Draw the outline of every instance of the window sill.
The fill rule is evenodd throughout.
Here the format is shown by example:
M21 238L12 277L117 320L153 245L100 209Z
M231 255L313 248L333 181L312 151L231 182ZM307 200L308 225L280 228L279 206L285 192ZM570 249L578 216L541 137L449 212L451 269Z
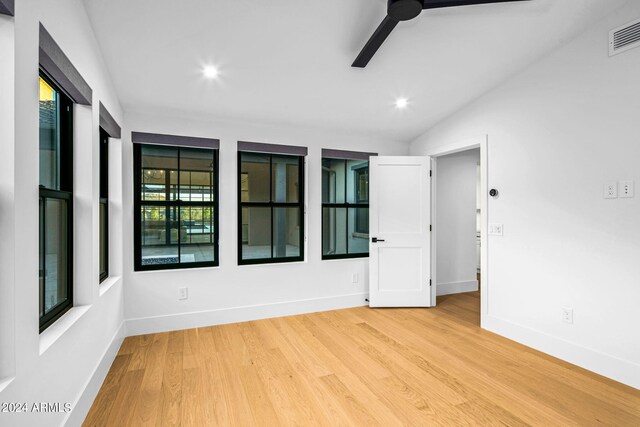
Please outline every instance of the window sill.
M323 256L322 261L351 261L364 260L368 260L370 256L368 253L367 254L352 256L348 256L324 257Z
M16 376L11 376L13 377L8 377L1 379L0 380L0 393L1 393L14 381L15 377Z
M117 283L121 280L120 276L117 276L113 277L107 277L99 286L99 296L101 297Z
M303 260L290 261L268 262L262 262L248 263L244 264L238 263L235 265L238 267L260 267L277 266L281 266L301 264L307 264L307 259Z
M54 323L41 333L39 339L39 354L42 355L61 337L87 312L91 306L89 305L73 307L68 311Z
M145 269L136 270L134 269L133 273L136 274L162 273L176 271L183 272L193 270L218 269L221 266L217 265L211 265L209 266L201 266L187 267L189 266L181 267L169 267L165 268Z

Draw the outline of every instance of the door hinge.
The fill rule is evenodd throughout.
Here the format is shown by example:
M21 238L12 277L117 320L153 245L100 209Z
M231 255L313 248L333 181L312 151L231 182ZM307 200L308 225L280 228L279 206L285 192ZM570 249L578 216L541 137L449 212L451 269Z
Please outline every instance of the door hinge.
M432 285L432 281L430 278L429 283L430 288Z
M432 170L430 170L429 175L431 178L432 174Z
M430 225L430 231L432 231L432 225Z

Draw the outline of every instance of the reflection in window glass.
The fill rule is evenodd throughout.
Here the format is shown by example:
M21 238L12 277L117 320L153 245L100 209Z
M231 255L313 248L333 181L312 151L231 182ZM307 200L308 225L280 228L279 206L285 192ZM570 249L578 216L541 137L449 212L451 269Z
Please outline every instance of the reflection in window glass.
M271 186L272 202L278 202L295 203L298 201L299 169L299 158L291 156L282 156L272 155L272 161Z
M243 189L246 202L268 202L271 200L270 185L270 164L271 160L269 154L251 153L239 152L241 160L240 165L240 172L243 176L245 189Z
M99 207L99 238L100 242L99 249L99 264L101 280L104 279L103 275L108 276L107 266L108 258L108 245L106 244L108 241L107 223L108 219L108 208L107 203L100 202Z
M46 236L44 244L44 285L43 304L44 314L48 313L55 307L67 300L67 258L67 226L68 222L67 213L67 205L65 200L50 199L45 201L45 205L44 209L46 221L44 225L44 232Z
M300 156L239 152L239 193L240 213L239 236L241 247L239 258L239 264L293 261L303 259L303 194L302 187L304 158Z
M242 260L271 258L271 207L242 207L243 232L242 239Z
M273 207L273 257L277 258L300 257L300 234L299 230L300 216L300 207Z
M108 259L109 251L109 189L108 183L109 179L108 157L109 135L103 128L100 128L100 148L99 152L100 158L100 188L99 211L99 276L100 282L104 281L109 275L109 263Z
M39 158L40 184L46 188L54 190L60 190L60 168L61 138L60 113L61 115L60 93L56 90L44 79L40 78L40 82L39 115L40 119L39 134Z
M323 158L322 161L322 203L345 203L345 189L344 182L346 162L341 159L333 159Z
M218 243L216 194L217 190L217 150L165 146L143 145L136 145L135 149L139 153L140 177L140 215L137 223L139 232L138 237L139 255L136 255L136 269L175 268L179 266L202 266L217 265L217 251Z
M181 248L180 259L182 263L195 262L210 262L214 261L214 232L213 221L214 213L211 207L196 206L180 207L180 236Z
M347 250L346 228L347 224L347 208L333 208L325 207L323 210L323 255L328 255L345 254Z
M368 255L369 237L369 164L368 160L358 160L322 158L322 197L323 201L322 234L323 238L322 249L323 259L340 258L346 258L354 256L364 256Z
M73 156L72 143L72 101L58 89L54 83L45 76L41 74L39 86L39 242L39 321L41 332L54 322L72 306L72 268L71 244L73 240L72 211Z

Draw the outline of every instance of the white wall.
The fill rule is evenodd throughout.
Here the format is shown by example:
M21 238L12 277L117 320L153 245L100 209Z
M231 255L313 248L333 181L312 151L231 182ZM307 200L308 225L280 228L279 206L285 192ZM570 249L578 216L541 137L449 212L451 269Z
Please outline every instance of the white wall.
M175 115L161 115L127 112L125 119L123 175L124 179L125 247L124 266L125 270L127 331L130 335L304 312L359 305L363 305L368 291L368 259L321 261L321 148L329 148L371 152L390 155L407 155L408 145L366 136L332 133L317 130L288 127L261 126L248 123L215 121L180 117ZM133 272L133 152L130 136L131 131L150 132L216 138L220 139L220 267L139 272ZM297 263L237 266L237 144L238 140L271 143L307 146L309 150L306 167L306 261ZM178 290L182 287L189 287L189 300L178 300ZM353 272L358 274L358 283L352 283Z
M490 199L488 209L489 222L504 223L504 237L489 237L488 294L488 314L482 324L489 329L640 389L640 278L640 198L603 200L603 183L612 180L633 180L640 185L640 79L640 48L608 58L608 30L640 17L640 3L628 2L626 6L559 50L433 128L412 143L412 154L428 154L440 147L488 133L488 187L500 189L500 198ZM561 323L561 309L566 306L574 309L574 324Z
M0 307L0 402L50 403L71 404L76 410L71 414L69 425L79 425L120 342L124 310L121 278L116 276L99 287L98 280L98 167L98 104L101 100L116 119L122 123L122 112L99 52L99 48L80 0L18 0L14 18L0 17L1 82L0 121L0 153L5 161L0 173L1 226L0 273ZM74 308L43 333L39 335L38 314L38 186L39 176L37 164L39 141L38 63L39 21L43 24L93 89L93 106L74 106L74 162L75 184L74 205L75 222L74 245ZM112 274L121 277L121 239L116 238L121 234L121 178L114 174L111 184L115 189L112 194ZM70 414L55 413L0 413L0 426L53 426L62 424ZM119 141L113 141L110 163L117 174L122 150Z
M478 164L480 160L480 149L473 149L436 158L435 180L436 184L436 208L435 223L436 249L436 287L438 295L442 295L473 291L478 290L477 275L477 257L476 218L478 170Z

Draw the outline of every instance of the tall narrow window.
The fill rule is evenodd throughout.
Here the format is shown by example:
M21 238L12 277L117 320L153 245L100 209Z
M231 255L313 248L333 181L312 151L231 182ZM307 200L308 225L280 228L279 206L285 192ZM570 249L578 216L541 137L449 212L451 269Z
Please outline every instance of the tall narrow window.
M242 151L238 153L239 229L239 264L254 264L299 261L304 260L304 156Z
M39 174L40 178L39 199L39 307L40 331L44 330L56 320L73 305L72 255L73 229L72 215L73 209L73 170L72 117L72 102L49 77L41 73L40 82L39 107Z
M100 131L99 161L100 169L99 173L100 179L99 218L99 266L100 270L99 277L100 282L104 281L109 275L108 263L109 253L109 215L108 182L109 175L108 172L108 152L109 134L101 126Z
M149 270L211 266L218 266L218 167L217 150L176 146L144 144L134 144L135 162L135 183L136 187L135 200L135 270Z
M369 169L368 154L364 153L342 152L335 150L323 150L322 167L322 259L336 259L362 257L368 256L369 218Z

